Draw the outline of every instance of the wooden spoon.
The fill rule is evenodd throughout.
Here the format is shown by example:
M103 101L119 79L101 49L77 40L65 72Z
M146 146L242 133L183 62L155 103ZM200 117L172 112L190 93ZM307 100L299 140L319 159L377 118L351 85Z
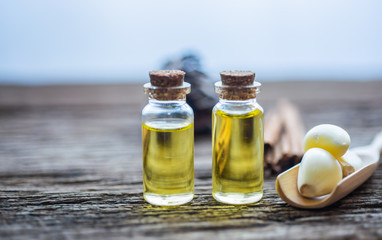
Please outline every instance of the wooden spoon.
M358 187L370 177L377 168L382 148L382 132L376 135L371 145L350 149L362 159L364 165L360 169L341 180L330 194L317 198L305 198L298 192L297 185L297 179L299 167L299 164L284 172L278 175L276 182L276 190L281 199L282 199L289 204L297 208L312 209L322 208L330 205L346 196Z

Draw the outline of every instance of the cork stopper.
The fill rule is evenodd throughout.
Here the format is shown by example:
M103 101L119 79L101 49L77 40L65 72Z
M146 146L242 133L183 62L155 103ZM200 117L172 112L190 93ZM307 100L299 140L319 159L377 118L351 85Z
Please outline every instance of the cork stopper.
M247 100L256 98L256 95L259 91L260 83L254 81L255 73L248 71L224 71L220 73L221 77L221 82L215 83L215 89L218 94L219 92L219 98L229 100Z
M150 83L146 83L144 86L145 92L149 97L149 99L164 100L178 100L185 99L186 95L190 92L190 84L185 82L184 83L185 72L178 70L159 70L155 71L149 71L150 79Z
M180 70L158 70L156 71L150 71L149 73L150 77L150 81L153 86L160 87L169 87L182 86L184 80L185 74L185 72Z
M250 71L240 71L236 70L234 71L224 71L220 73L223 85L232 86L243 86L252 85L254 81L255 75L256 74Z

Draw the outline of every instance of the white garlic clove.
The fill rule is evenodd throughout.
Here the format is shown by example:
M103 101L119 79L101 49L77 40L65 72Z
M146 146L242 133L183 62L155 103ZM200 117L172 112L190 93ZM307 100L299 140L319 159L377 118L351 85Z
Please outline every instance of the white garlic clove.
M300 164L297 181L297 185L298 189L302 196L309 197L316 197L328 194L335 188L337 184L342 178L342 170L340 165L336 159L327 151L319 148L310 148L304 155Z
M342 167L343 177L345 177L351 174L361 168L363 164L361 158L353 152L349 150L343 155L343 156L337 159Z
M304 141L304 145L305 151L312 148L321 148L327 151L333 155L337 159L345 154L349 147L350 143L350 137L348 133L343 129L335 125L327 124L323 124L316 126L309 130L305 136Z

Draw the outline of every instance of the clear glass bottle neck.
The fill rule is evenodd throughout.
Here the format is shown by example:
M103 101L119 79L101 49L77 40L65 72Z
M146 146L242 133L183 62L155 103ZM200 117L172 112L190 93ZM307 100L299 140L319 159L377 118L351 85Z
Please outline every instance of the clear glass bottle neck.
M150 105L163 106L178 106L186 104L186 99L184 98L185 99L169 100L159 100L151 98L150 100L149 98L149 103Z
M236 106L245 105L249 105L256 104L256 98L253 98L245 100L229 100L221 98L219 98L219 103L226 105Z

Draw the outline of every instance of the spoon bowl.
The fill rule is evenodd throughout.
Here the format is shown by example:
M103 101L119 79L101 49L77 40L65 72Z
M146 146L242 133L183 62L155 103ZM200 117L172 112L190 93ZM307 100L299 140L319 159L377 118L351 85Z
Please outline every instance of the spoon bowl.
M316 209L325 207L330 205L341 199L353 191L363 183L371 176L378 166L380 156L380 152L382 148L382 131L374 137L372 144L366 146L350 149L362 159L363 165L360 169L344 178L339 182L335 188L330 194L315 198L307 198L302 196L297 189L297 179L299 167L299 164L284 172L279 175L276 180L276 190L281 199L294 207L308 209Z

